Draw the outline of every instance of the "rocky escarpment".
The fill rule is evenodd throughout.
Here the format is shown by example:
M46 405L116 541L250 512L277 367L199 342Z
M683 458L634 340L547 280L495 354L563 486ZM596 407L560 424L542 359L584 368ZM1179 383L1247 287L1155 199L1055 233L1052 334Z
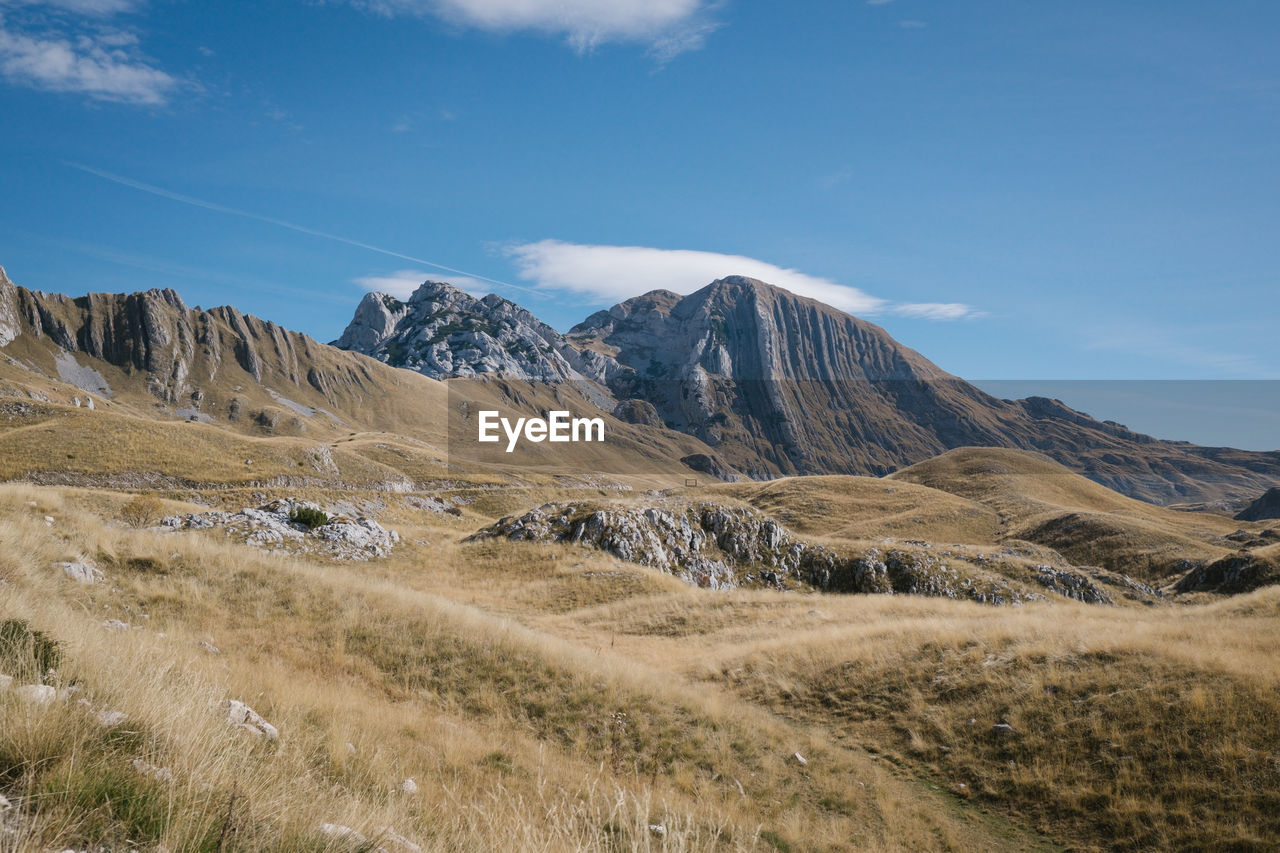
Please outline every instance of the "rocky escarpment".
M618 368L611 358L592 352L581 352L568 344L564 337L526 310L494 294L478 299L451 285L429 281L422 284L405 302L383 293L368 293L361 301L349 326L333 345L368 355L393 366L410 369L436 379L492 375L539 381L607 380Z
M1025 585L981 572L958 561L953 564L924 550L870 548L855 554L801 540L770 518L752 510L705 503L673 504L646 507L548 503L519 516L507 517L471 536L472 540L501 537L514 541L564 542L597 548L624 560L660 569L701 587L722 589L745 585L781 588L798 585L830 592L923 595L1004 604L1044 598ZM1074 572L1043 567L1034 582L1063 595L1090 603L1110 603L1110 599L1093 582Z
M319 343L307 336L226 306L206 309L188 307L176 291L163 288L128 294L93 293L78 297L35 291L15 285L0 271L0 347L11 377L31 376L37 385L54 378L86 392L83 403L91 408L122 393L144 396L162 404L154 409L185 420L219 421L258 431L297 434L315 417L340 426L352 415L357 423L374 396L380 409L399 409L393 393L407 383L401 373Z

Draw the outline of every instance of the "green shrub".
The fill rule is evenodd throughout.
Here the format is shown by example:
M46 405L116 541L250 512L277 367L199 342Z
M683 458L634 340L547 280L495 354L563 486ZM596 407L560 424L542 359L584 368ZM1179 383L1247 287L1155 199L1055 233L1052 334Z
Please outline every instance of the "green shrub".
M302 506L296 508L290 512L290 520L294 522L303 524L310 529L314 529L327 523L329 518L325 512L315 508Z
M0 672L13 676L16 680L27 683L42 683L50 669L56 669L62 657L58 644L43 632L31 628L26 621L15 619L0 621Z

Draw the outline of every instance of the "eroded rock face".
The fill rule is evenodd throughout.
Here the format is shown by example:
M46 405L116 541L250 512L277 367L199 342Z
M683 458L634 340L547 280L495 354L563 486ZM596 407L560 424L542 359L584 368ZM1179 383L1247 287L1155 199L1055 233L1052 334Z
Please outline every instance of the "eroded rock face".
M451 285L427 281L405 302L383 293L368 293L359 305L349 326L333 345L369 355L391 365L411 369L433 378L497 375L521 379L543 381L605 380L618 368L611 358L592 352L579 352L559 333L522 308L492 293L480 300Z
M288 498L274 501L257 508L246 508L234 513L218 511L165 517L160 523L166 528L199 530L219 527L247 544L269 551L281 551L291 553L322 553L340 560L361 561L386 556L400 540L399 534L366 517L353 517L337 514L330 515L327 522L312 529L305 524L290 520L298 509L321 509L313 503Z
M514 541L570 542L600 549L624 560L666 571L702 588L725 589L745 584L783 588L788 581L832 592L926 595L1001 604L1044 598L1007 583L972 577L932 555L894 549L884 553L874 548L856 556L798 539L777 522L753 510L701 503L645 507L547 504L519 516L507 517L469 537L474 540L501 536Z

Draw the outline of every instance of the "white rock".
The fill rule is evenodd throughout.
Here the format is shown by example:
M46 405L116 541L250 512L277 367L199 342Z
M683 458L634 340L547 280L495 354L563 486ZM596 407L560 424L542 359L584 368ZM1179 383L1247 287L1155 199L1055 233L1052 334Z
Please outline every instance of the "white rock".
M792 755L796 762L802 766L808 766L808 761L798 752L796 752Z
M116 726L127 720L129 715L120 711L97 711L96 717L100 724L108 728Z
M5 674L0 674L0 691L7 691L11 686L13 681L13 677Z
M271 741L277 740L279 736L278 730L245 703L229 699L226 703L229 724L246 729L256 735Z
M665 825L659 824L652 824L648 826L649 831L654 834L661 837L666 835L667 831Z
M409 795L414 795L418 793L418 786L416 782L413 778L407 778L402 781L398 787L398 790L403 793Z
M89 585L95 584L104 580L104 576L101 571L89 563L80 561L57 564L67 577L79 583Z
M12 808L12 803L7 798L0 794L0 812L2 812Z
M345 746L348 755L355 755L357 750L353 743L348 742Z
M213 644L211 638L205 638L200 641L199 646L206 652L210 654L220 654L221 650Z
M57 693L56 689L50 685L36 684L20 686L13 692L24 701L34 704L47 705L55 700Z
M118 619L113 618L102 622L103 627L109 631L126 631L132 626Z
M52 516L44 516L44 520L47 526L51 526L55 520Z

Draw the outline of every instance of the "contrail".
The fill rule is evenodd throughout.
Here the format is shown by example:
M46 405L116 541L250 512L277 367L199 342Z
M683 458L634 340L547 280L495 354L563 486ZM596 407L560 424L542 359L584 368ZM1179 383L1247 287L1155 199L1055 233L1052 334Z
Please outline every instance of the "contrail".
M479 280L503 287L544 295L541 291L451 267L424 259L386 249L345 237L324 232L291 222L199 199L71 161L62 161L65 165L109 181L144 192L174 201L216 212L263 222L312 236L340 243Z

